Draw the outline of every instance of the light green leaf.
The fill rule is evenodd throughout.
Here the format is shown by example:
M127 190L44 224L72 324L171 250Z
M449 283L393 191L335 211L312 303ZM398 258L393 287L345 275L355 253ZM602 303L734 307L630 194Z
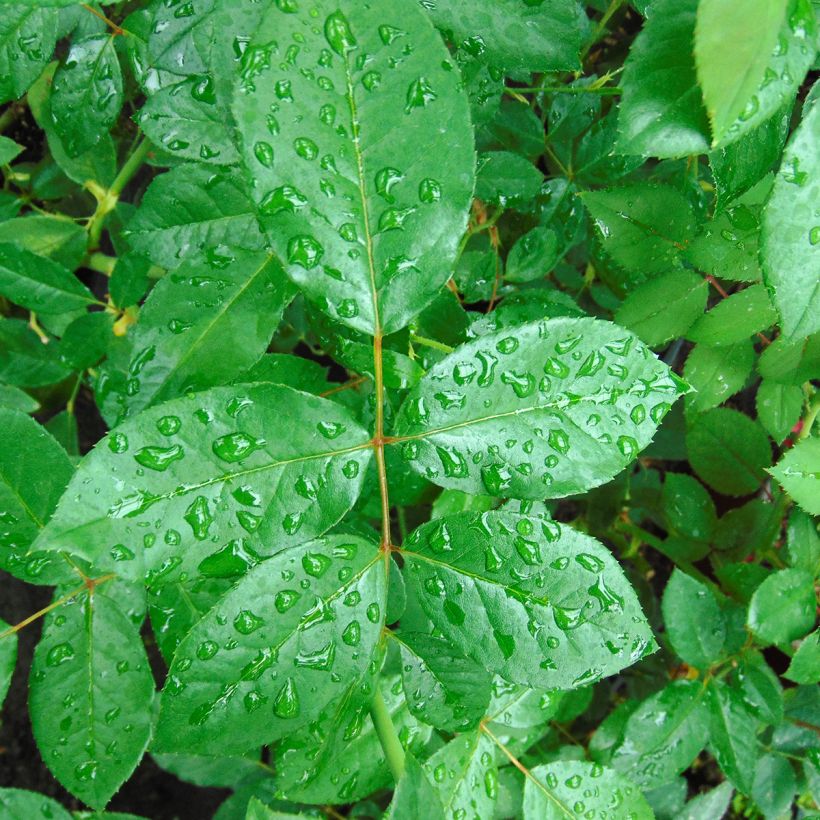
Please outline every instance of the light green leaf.
M207 75L197 75L178 84L166 87L149 97L139 114L140 126L149 139L175 156L216 165L232 165L239 161L239 156L233 142L232 121L229 111L218 103L213 80Z
M651 346L659 346L676 337L685 335L694 322L703 314L708 299L708 284L704 278L690 269L661 273L638 285L619 307L614 316L616 322L633 331L642 341Z
M523 820L580 820L590 814L601 820L619 820L626 817L653 819L654 814L640 790L624 776L613 770L587 761L560 760L533 768L525 780L523 810Z
M785 454L775 466L768 470L798 504L806 511L813 515L820 515L820 438L808 437L801 440Z
M409 466L440 486L502 497L530 498L559 497L583 491L607 481L634 460L651 439L659 423L681 391L678 380L635 336L616 325L589 318L532 322L485 336L463 345L431 368L407 397L397 417L395 441Z
M788 759L778 754L765 754L758 760L754 775L754 779L751 791L751 795L758 809L768 818L781 817L790 813L793 799L797 790L797 781L792 765Z
M772 299L781 317L783 334L798 339L820 331L820 278L816 275L820 264L820 220L817 213L817 203L820 198L820 162L817 150L817 135L820 130L820 104L816 100L804 110L803 121L792 136L784 154L763 218L761 252L764 280L772 295Z
M37 422L17 410L0 408L0 508L3 512L0 522L0 542L3 546L0 556L0 568L30 583L52 584L78 577L60 556L41 553L29 554L28 549L40 530L50 518L73 473L72 465L63 449Z
M736 788L746 794L750 793L752 786L754 769L758 758L758 746L756 736L758 722L746 708L738 691L720 681L713 679L707 689L706 701L710 715L709 746L723 772Z
M106 418L117 423L156 403L230 381L252 366L265 351L293 294L293 289L276 260L262 252L254 253L224 249L217 268L196 262L183 264L175 273L160 280L149 295L140 313L138 321L123 343L113 348L96 386L97 400Z
M53 54L57 35L57 14L53 9L41 8L36 4L22 2L4 4L0 22L0 102L4 103L21 97L38 77Z
M444 811L437 793L424 769L412 755L405 755L405 772L397 784L393 797L385 815L385 820L416 820L423 816L429 820L445 820Z
M803 570L797 569L785 569L771 573L755 591L750 602L747 621L748 628L763 643L785 644L804 636L812 629L815 623L815 596L812 576Z
M776 726L782 722L784 709L783 700L783 689L778 677L758 652L747 652L743 657L736 671L737 688L747 709L756 717L766 723Z
M454 732L470 731L486 715L490 700L492 676L488 672L446 641L430 635L412 632L389 633L397 644L402 658L402 677L408 708L418 719L439 729Z
M799 420L804 400L804 395L802 389L796 385L779 384L764 378L758 388L756 395L756 405L758 420L767 432L777 444L781 444Z
M51 101L51 109L55 130L61 139L69 157L76 157L92 148L104 138L119 115L123 100L123 84L119 62L114 45L115 34L100 34L73 41L65 60L55 71Z
M722 820L729 806L734 790L730 782L725 781L710 791L699 795L686 803L682 820Z
M35 254L48 257L63 266L72 270L78 268L86 253L88 236L82 226L72 221L36 214L0 222L0 242L4 243L11 242Z
M460 86L460 76L432 24L411 0L384 6L345 3L345 13L329 0L321 0L312 11L295 5L285 13L278 4L270 6L245 53L233 107L242 137L244 163L256 183L252 192L264 230L291 277L311 301L334 318L367 333L397 331L430 302L449 277L472 193L474 157L467 98ZM295 36L300 38L298 62L319 68L304 72L287 70L284 53Z
M148 659L137 629L101 588L71 600L49 616L34 656L29 698L33 732L44 761L61 784L77 797L97 810L101 810L132 772L143 755L151 733L154 684Z
M541 71L572 70L580 66L579 53L588 24L583 8L573 0L566 1L554 0L536 3L517 0L499 0L487 5L476 5L468 0L418 0L419 4L430 16L447 40L482 61L508 69L523 69L528 72Z
M668 636L673 648L686 663L701 669L706 669L720 658L726 635L726 623L722 612L714 595L708 587L676 568L673 573L664 591L662 605L663 616Z
M722 143L734 121L752 104L752 96L762 81L788 5L788 0L751 0L740 15L730 0L701 0L698 6L695 33L694 52L697 74L712 127L713 144ZM731 29L734 45L730 48L726 48L726 33Z
M690 329L686 335L690 340L707 345L731 345L744 340L753 334L765 329L776 323L777 316L766 291L763 285L751 285L722 300L698 320Z
M721 346L709 346L705 344L697 344L688 355L684 366L683 377L693 390L685 396L686 409L701 413L721 404L744 387L753 372L756 354L751 340L745 339L737 343Z
M790 339L780 336L762 351L757 368L762 377L778 383L802 386L805 381L812 379L820 367L820 331L805 339Z
M4 385L0 384L0 407L19 411L28 414L36 412L40 408L40 403L31 396L19 388L9 385Z
M354 687L349 687L344 696L324 710L314 723L302 730L289 735L277 746L274 763L277 774L277 785L281 794L291 801L311 803L350 803L391 785L391 775L369 712L370 703L377 687L381 689L390 718L407 753L421 755L432 734L431 727L420 725L408 710L405 693L398 677L383 675L377 683L373 674ZM317 723L323 727L319 735L314 728Z
M811 575L820 575L820 536L817 524L808 514L796 507L792 509L788 522L786 547L787 551L787 560L790 566L808 571Z
M22 387L38 387L57 383L67 378L71 372L61 361L57 344L53 339L45 346L25 320L0 318L0 381Z
M691 465L698 476L717 491L726 495L741 496L755 492L765 479L766 469L771 463L771 444L759 425L738 411L726 408L716 408L697 416L687 432L686 445Z
M33 820L43 818L43 820L72 820L72 815L53 799L38 793L21 789L3 788L0 792L0 807L6 820Z
M542 227L536 227L518 239L510 250L506 262L505 279L512 282L526 282L545 277L550 271L558 260L558 238L555 232L548 228Z
M16 633L11 631L11 626L0 618L0 651L0 705L1 707L8 691L15 668L17 659L17 637Z
M794 655L784 676L799 684L810 685L820 682L820 630L816 630L804 638Z
M408 592L446 639L490 671L509 680L532 687L571 689L596 681L629 666L654 650L654 639L633 590L614 558L599 542L548 519L502 511L463 513L438 519L417 529L404 544L405 576Z
M719 209L724 208L727 204L753 187L768 173L776 169L788 133L793 101L790 100L767 119L735 141L710 153L709 162L717 192L717 204Z
M706 744L709 732L708 713L703 701L702 683L695 681L676 681L644 700L628 719L622 741L614 752L611 765L642 788L649 788L663 784L686 769Z
M155 743L156 750L220 754L240 753L287 736L310 723L326 709L359 685L374 657L384 620L386 585L383 557L378 547L354 536L337 535L289 548L253 567L192 629L179 646L164 689Z
M10 243L0 241L0 293L19 305L40 313L62 313L98 303L93 295L68 269L57 263Z
M7 165L13 161L17 156L25 150L23 146L8 138L0 135L0 165Z
M638 280L667 273L671 269L683 268L682 253L697 228L691 203L677 190L671 187L639 182L616 188L582 193L581 198L592 217L599 234L604 251L623 268L638 275Z
M495 204L503 208L518 208L522 205L530 202L539 194L543 180L543 174L530 161L518 154L506 151L491 151L479 156L475 195L481 201Z
M149 408L118 427L83 460L52 520L41 535L36 547L68 552L88 559L97 570L111 569L124 578L145 578L156 587L186 573L204 572L212 563L235 565L237 559L251 566L266 556L322 534L349 510L357 498L371 453L368 435L340 405L277 385L259 384L216 388Z
M693 52L695 21L698 0L654 0L643 28L631 46L622 81L623 92L618 121L619 138L616 146L620 153L662 157L678 157L702 153L709 149L710 138L709 124L697 79Z
M710 541L714 532L717 521L717 515L714 503L708 492L696 479L687 474L666 472L662 493L662 507L668 528L679 536L698 541Z
M220 265L226 253L238 250L260 250L263 242L244 183L237 173L221 171L202 165L183 165L155 178L143 197L134 218L129 222L125 235L132 248L151 259L155 264L168 269L176 268L183 261L190 259Z
M495 745L483 731L478 730L458 735L429 758L424 767L443 807L445 817L450 818L465 816L469 813L479 817L493 817L498 795L498 770L494 759Z

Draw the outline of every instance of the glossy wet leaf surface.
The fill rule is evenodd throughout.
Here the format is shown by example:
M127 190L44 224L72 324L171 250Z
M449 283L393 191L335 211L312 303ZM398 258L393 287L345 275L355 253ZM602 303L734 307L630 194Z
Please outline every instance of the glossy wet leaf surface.
M47 764L58 778L88 805L101 809L133 771L143 754L151 733L154 684L145 650L136 627L101 589L75 599L49 618L35 655L30 686L30 707L34 734Z
M88 559L97 570L109 569L159 586L184 572L231 578L267 556L319 535L340 519L356 500L371 452L366 434L343 407L281 386L257 385L217 388L154 407L117 427L81 465L52 521L36 545L49 550L64 549ZM68 502L79 494L88 501L81 506Z
M373 662L384 615L386 587L383 560L376 546L354 537L332 536L297 547L291 547L256 565L194 626L178 648L162 695L162 706L154 744L159 751L189 750L207 754L241 752L289 735L311 723L324 708L357 687ZM272 607L263 604L275 588Z
M525 324L463 345L432 368L406 399L396 423L397 445L409 466L437 484L474 493L523 498L561 497L590 488L615 475L649 443L656 428L681 389L671 374L634 335L617 326L591 319L557 319Z
M652 652L655 643L633 591L614 559L597 541L545 518L498 511L481 514L465 513L445 517L419 528L409 539L403 552L408 593L416 598L426 615L447 639L486 668L514 682L546 688L571 689L607 676ZM485 637L477 644L472 637L477 632Z
M311 300L332 317L365 332L398 330L430 301L449 276L447 262L453 260L473 185L474 152L466 99L458 90L458 74L434 28L421 10L408 0L388 11L376 5L348 4L344 11L324 1L317 5L315 17L295 5L289 14L274 4L263 18L243 58L233 107L242 139L244 164L254 183L252 195L267 238L293 280Z

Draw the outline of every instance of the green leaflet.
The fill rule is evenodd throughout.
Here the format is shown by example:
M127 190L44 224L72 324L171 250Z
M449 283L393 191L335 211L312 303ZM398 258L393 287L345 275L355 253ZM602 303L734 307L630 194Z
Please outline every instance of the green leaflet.
M673 573L665 589L663 599L663 614L667 632L673 648L686 663L705 670L720 658L724 644L726 632L724 616L714 595L708 587L676 569Z
M579 67L579 53L588 23L582 7L573 0L566 2L555 0L537 3L514 0L497 0L491 4L477 5L466 0L417 0L448 40L483 62L510 69L524 69L528 72L541 71L572 70Z
M8 138L0 135L0 165L4 166L10 164L24 149L25 147Z
M698 476L717 491L726 495L743 496L756 491L765 478L765 470L771 463L771 445L762 428L756 423L738 411L726 408L716 408L696 417L686 433L686 446L691 464Z
M253 567L190 631L177 650L162 696L162 707L154 743L157 750L221 754L241 752L289 735L310 723L327 707L357 687L375 656L385 611L386 577L381 553L376 546L356 537L337 535L287 549Z
M0 293L23 307L41 313L61 313L95 304L96 300L93 295L71 272L60 264L9 243L0 242Z
M345 10L321 0L316 24L305 8L286 13L277 5L270 6L245 53L234 102L246 169L254 182L252 194L269 242L286 266L286 271L309 298L332 317L367 333L397 331L430 302L448 277L472 192L474 159L466 96L460 91L458 74L433 27L411 0L403 0L390 8L344 3ZM298 56L285 45L299 36ZM290 71L289 60L310 70Z
M758 761L755 769L751 795L757 807L769 817L781 816L790 810L791 803L797 789L797 782L793 767L789 760L777 754L764 754Z
M708 149L710 141L708 120L697 81L693 52L695 21L698 0L655 0L643 29L634 42L628 56L622 81L623 93L618 120L619 137L617 147L620 152L645 156L674 157L703 153Z
M13 243L39 256L45 256L57 263L72 270L78 267L86 252L87 235L81 226L73 222L51 217L38 215L27 216L0 222L0 243Z
M1 707L9 688L16 664L17 658L17 634L11 631L11 626L0 618L0 633L4 636L0 638L0 705Z
M432 735L432 728L419 724L409 711L406 694L398 677L384 674L377 683L373 674L355 687L349 687L345 695L322 712L320 719L324 730L319 738L312 726L289 735L277 747L275 762L278 791L289 800L313 804L351 802L390 785L391 777L379 740L368 712L375 688L380 688L393 724L409 756L422 755ZM378 664L374 662L370 671L378 669Z
M712 820L717 817L723 817L728 809L734 791L731 784L726 781L710 791L701 794L686 803L683 820Z
M691 270L681 270L660 274L642 283L635 288L617 310L614 317L618 323L631 330L647 345L659 346L673 338L684 335L702 314L706 306L708 295L708 285L706 279Z
M235 172L218 170L202 165L183 165L155 178L143 197L135 216L129 223L125 235L132 248L146 256L159 266L172 269L185 260L219 264L227 253L240 250L260 250L263 242L244 183Z
M72 820L72 815L54 800L41 794L20 789L4 788L0 790L0 806L8 820L40 820L41 817L48 820Z
M709 744L722 770L735 787L747 794L751 791L754 768L758 757L758 746L756 736L757 722L747 709L737 691L721 681L711 681L707 689L706 702L710 717Z
M0 568L30 583L53 584L68 580L75 581L78 577L62 557L41 553L29 554L28 549L53 512L73 473L73 468L64 450L37 422L17 410L0 408L0 510L4 513L0 517Z
M810 685L820 682L820 630L816 630L804 638L794 655L785 674L787 678L800 684Z
M593 219L600 236L603 249L619 265L638 276L637 281L683 267L683 252L694 234L696 226L693 210L689 201L673 187L634 183L627 186L606 190L586 192L580 197Z
M143 132L155 143L176 156L217 165L231 165L236 163L239 157L233 142L229 111L218 103L213 81L209 76L199 76L162 89L150 97L139 113L139 121Z
M212 253L210 265L199 262L186 263L159 281L145 302L136 325L123 343L113 348L96 386L98 402L106 417L113 423L118 423L146 407L187 393L231 381L253 365L265 351L293 294L293 289L274 258L261 252L232 251L225 247Z
M780 316L784 335L797 340L820 330L820 283L817 272L820 261L820 227L816 207L820 192L820 166L817 155L817 134L820 129L820 104L815 99L807 103L802 122L791 138L782 159L780 169L763 216L761 256L764 279Z
M446 641L424 633L402 632L390 634L399 647L402 661L402 679L409 709L418 719L439 729L455 732L471 730L487 714L491 693L491 675L478 664L470 660Z
M76 157L92 148L104 138L119 114L123 99L123 87L121 71L114 45L114 36L110 34L101 34L74 41L64 61L55 72L51 103L51 109L55 130L61 139L69 157Z
M685 398L686 408L696 412L703 412L721 404L744 387L753 371L756 356L753 344L748 338L735 344L712 346L698 344L692 349L686 360L683 373L684 379L693 389Z
M638 788L622 775L615 771L587 761L562 760L535 767L525 781L524 789L523 820L560 820L585 818L590 812L602 820L619 820L626 817L647 818L654 816L650 807Z
M473 811L477 817L489 817L493 814L498 795L498 772L495 757L495 746L487 733L477 730L459 735L441 748L426 761L424 768L444 810L444 818L459 817Z
M820 477L820 439L809 437L801 440L773 467L769 471L803 509L814 515L820 514L820 494L818 494L818 477Z
M748 627L763 644L784 644L805 636L815 624L815 599L812 577L808 572L798 569L785 569L770 574L755 591L750 602L747 621Z
M713 143L723 142L729 129L748 107L754 113L753 94L761 83L789 4L788 0L753 0L744 7L743 14L739 15L730 0L701 0L697 8L695 31L694 52L697 74L712 127ZM725 34L729 28L736 39L734 48L726 48Z
M0 24L0 102L4 103L21 97L40 74L53 53L56 41L57 16L54 10L27 3L4 4Z
M776 444L781 444L799 420L804 398L801 388L795 385L786 385L763 379L758 388L756 395L756 405L758 420Z
M522 498L562 497L597 486L621 471L648 444L659 423L681 391L679 381L628 331L609 323L583 318L532 322L488 335L463 345L430 369L408 396L397 417L395 442L408 465L436 484L473 493Z
M102 809L132 772L141 758L151 734L154 685L148 660L138 630L102 588L74 599L49 616L34 658L30 688L30 710L34 735L44 760L57 778L70 792L95 809Z
M38 387L57 383L67 378L71 371L61 362L56 342L52 340L49 345L44 345L25 320L0 318L0 381L22 387Z
M765 289L762 285L751 285L740 291L735 293L724 299L695 322L686 335L690 340L708 345L731 345L742 341L752 335L767 328L776 322L777 317Z
M0 407L15 410L29 414L37 411L40 407L39 402L22 390L16 387L9 385L0 385Z
M717 521L717 515L714 503L706 489L692 476L676 473L666 473L662 493L662 505L667 527L674 533L693 540L709 542L713 535Z
M81 464L52 520L37 540L36 548L63 550L89 560L97 571L112 570L124 578L143 578L156 587L175 579L180 573L235 574L237 561L250 567L266 556L321 534L340 519L356 501L371 453L367 434L340 405L280 386L254 384L215 388L151 408L120 425ZM84 504L73 503L79 493Z
M422 816L432 820L444 820L444 811L437 793L425 771L412 755L405 755L405 770L401 780L397 783L393 798L385 815L386 820L415 820Z
M631 586L610 553L595 540L545 518L497 511L480 514L464 513L447 516L418 528L406 541L403 553L408 594L416 599L423 611L445 638L479 664L509 680L534 687L573 689L614 673L654 651L654 639ZM484 634L485 639L476 643L473 635Z
M675 681L643 701L627 720L622 740L613 753L611 766L644 789L663 784L687 768L705 745L709 734L708 712L704 704L702 683L694 681Z

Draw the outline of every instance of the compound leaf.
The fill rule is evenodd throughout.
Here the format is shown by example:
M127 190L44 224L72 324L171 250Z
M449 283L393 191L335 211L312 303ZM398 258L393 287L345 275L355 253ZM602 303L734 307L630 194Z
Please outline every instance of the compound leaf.
M163 693L155 744L158 751L180 751L210 754L240 753L289 735L313 721L328 706L359 685L373 659L384 622L386 583L383 555L377 546L354 536L336 535L286 549L254 566L192 629L177 649Z
M289 274L309 298L332 317L367 333L397 331L427 305L449 277L473 188L475 160L466 93L460 88L460 76L431 23L411 0L387 6L345 3L345 13L328 0L323 0L312 10L271 4L244 56L233 107L242 138L244 162L255 184L252 192L263 228ZM294 61L305 70L293 71L285 60L289 42L298 37L300 45Z
M613 674L652 652L656 644L633 590L613 556L596 540L546 518L501 511L453 514L421 526L406 540L404 550L406 587L433 624L450 642L487 669L511 681L534 687L572 689Z
M145 750L151 733L154 684L148 660L138 630L101 587L71 600L49 616L33 661L29 700L33 731L44 760L55 776L69 791L95 809L101 810L133 771Z
M340 405L278 385L254 384L216 388L150 408L116 428L81 464L55 514L38 539L37 547L64 551L88 559L97 570L112 569L125 578L146 578L153 586L173 580L182 572L233 576L265 556L321 534L340 519L356 501L371 453L367 434Z
M406 398L396 421L396 441L407 464L439 486L495 496L538 499L569 495L602 484L630 463L647 444L681 389L675 377L634 335L616 325L588 318L562 318L530 323L486 335L459 348L432 367Z

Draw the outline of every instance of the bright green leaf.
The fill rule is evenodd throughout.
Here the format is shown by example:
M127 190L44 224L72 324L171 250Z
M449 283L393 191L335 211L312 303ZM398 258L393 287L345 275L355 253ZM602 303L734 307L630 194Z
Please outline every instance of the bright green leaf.
M769 471L797 503L806 511L813 515L820 515L820 438L808 437L801 440L784 455Z
M784 644L804 636L811 630L815 622L815 596L812 576L803 570L795 569L785 569L771 573L755 591L750 602L747 623L749 628L760 641L765 643Z
M799 684L810 685L820 682L820 630L816 630L804 638L794 655L784 676Z
M710 715L709 746L713 752L722 771L735 787L744 793L749 794L752 787L754 770L758 757L758 746L756 736L757 722L746 708L739 693L723 682L712 680L707 690L706 701Z

